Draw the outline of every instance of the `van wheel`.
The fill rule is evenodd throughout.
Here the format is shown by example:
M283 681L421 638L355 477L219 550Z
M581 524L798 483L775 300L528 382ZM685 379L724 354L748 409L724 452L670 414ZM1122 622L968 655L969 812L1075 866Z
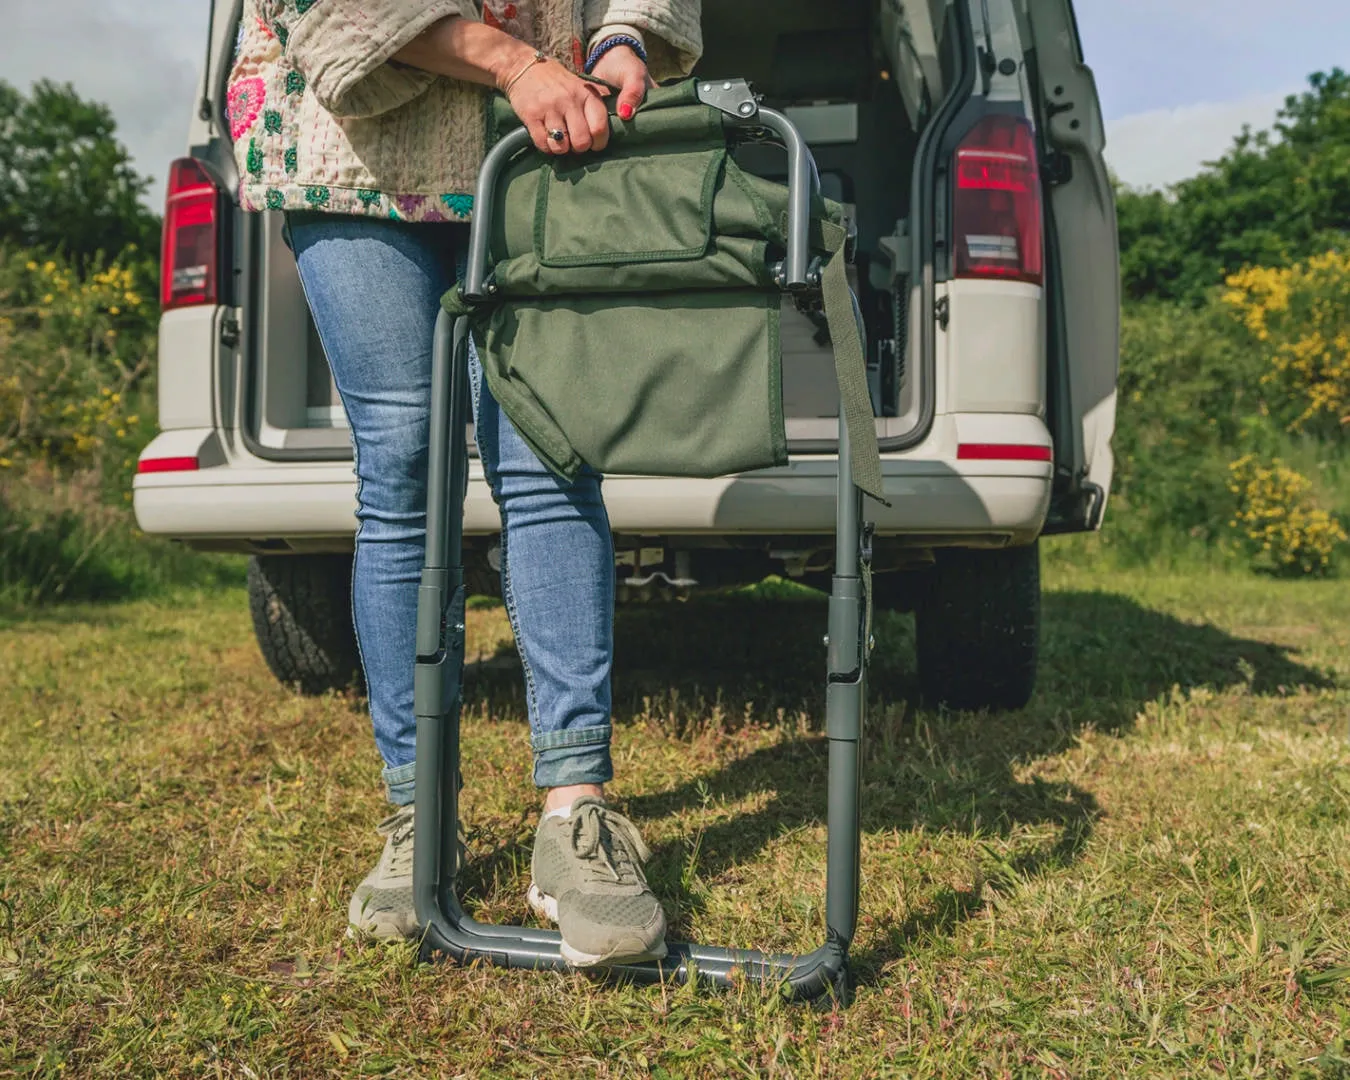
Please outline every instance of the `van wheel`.
M955 549L940 550L916 610L916 641L920 688L926 701L959 709L1022 709L1029 701L1036 683L1041 611L1038 542L1029 546L991 551Z
M339 554L254 556L249 561L247 577L250 610L258 643L268 667L282 683L295 686L304 694L318 695L330 690L345 690L360 685L360 662L352 620L350 587L352 556Z

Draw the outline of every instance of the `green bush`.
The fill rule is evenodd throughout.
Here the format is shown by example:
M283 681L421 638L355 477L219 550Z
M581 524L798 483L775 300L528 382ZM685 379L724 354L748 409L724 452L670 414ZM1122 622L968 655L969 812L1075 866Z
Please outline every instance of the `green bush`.
M167 587L239 584L244 580L242 558L205 555L140 533L127 507L108 504L102 497L102 478L95 471L59 477L39 464L0 475L0 606L14 607L76 601L107 601L151 594Z
M153 267L131 249L107 264L95 263L83 278L67 262L20 249L0 249L0 469L20 468L37 461L59 471L97 471L105 478L107 494L128 493L137 455L154 433L153 384L158 311L153 297Z
M1229 524L1236 537L1236 546L1255 568L1289 576L1325 576L1332 568L1340 548L1347 542L1346 529L1315 501L1312 482L1278 458L1267 464L1248 454L1231 464L1229 489L1238 504Z
M82 275L66 260L20 249L0 250L0 602L7 606L115 599L147 594L171 585L205 585L242 580L239 561L206 556L140 534L130 509L131 482L139 452L154 434L154 367L158 313L154 298L154 266L132 248L110 262L93 260Z
M1350 73L1338 69L1310 77L1307 92L1287 98L1272 131L1242 131L1226 154L1190 178L1171 187L1168 192L1121 190L1118 197L1123 286L1130 300L1165 298L1202 305L1213 287L1248 266L1282 266L1343 245L1350 198Z
M1236 455L1233 449L1262 436L1252 419L1259 407L1260 354L1250 347L1240 326L1227 311L1215 303L1196 309L1177 304L1151 303L1128 307L1123 318L1118 430L1114 446L1117 464L1114 504L1109 525L1114 541L1148 558L1162 531L1174 531L1205 544L1218 539L1232 511L1228 466Z
M1248 326L1231 301L1215 288L1203 305L1156 302L1133 304L1124 311L1118 429L1115 444L1117 472L1112 506L1102 544L1129 561L1154 561L1163 550L1175 554L1189 547L1216 551L1228 541L1227 551L1266 567L1265 553L1251 551L1245 533L1230 524L1243 509L1247 482L1235 491L1233 463L1244 459L1249 466L1283 460L1303 472L1298 504L1300 514L1328 511L1319 544L1335 539L1334 514L1350 510L1344 479L1350 471L1341 442L1291 433L1271 401L1279 388L1271 379L1271 349Z

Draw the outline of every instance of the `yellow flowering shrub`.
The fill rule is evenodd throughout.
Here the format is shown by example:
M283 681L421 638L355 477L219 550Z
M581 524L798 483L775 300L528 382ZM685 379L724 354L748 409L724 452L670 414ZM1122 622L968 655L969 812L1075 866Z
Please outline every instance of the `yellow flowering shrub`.
M1281 418L1291 431L1326 435L1350 426L1350 253L1332 252L1286 268L1250 268L1228 278L1225 302L1235 311L1252 335L1269 349L1270 370L1262 377L1266 387L1275 392L1275 406L1281 410Z
M1238 505L1230 525L1236 534L1239 548L1250 558L1254 566L1281 573L1324 574L1330 570L1338 551L1347 541L1347 532L1333 516L1316 505L1310 480L1276 458L1268 466L1251 453L1231 463L1229 488Z
M134 262L135 252L79 277L66 263L50 258L35 258L22 251L0 251L0 469L14 469L27 462L41 462L58 469L97 469L115 483L125 481L150 430L149 393L153 370L157 308L145 266Z

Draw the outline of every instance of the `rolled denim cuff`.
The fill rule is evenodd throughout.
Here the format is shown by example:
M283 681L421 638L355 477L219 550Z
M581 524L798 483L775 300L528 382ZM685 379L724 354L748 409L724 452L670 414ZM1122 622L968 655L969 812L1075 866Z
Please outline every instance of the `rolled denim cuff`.
M611 725L607 725L545 733L532 736L531 743L534 754L534 781L537 787L544 789L585 784L604 784L613 778L613 769L610 751Z
M396 806L410 805L414 800L415 761L400 766L384 768L382 775L387 791L389 801Z

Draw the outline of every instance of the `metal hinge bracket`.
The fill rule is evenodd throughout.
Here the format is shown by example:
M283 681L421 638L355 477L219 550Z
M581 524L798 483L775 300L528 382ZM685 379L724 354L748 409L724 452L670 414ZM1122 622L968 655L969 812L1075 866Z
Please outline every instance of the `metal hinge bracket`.
M759 102L748 82L742 79L733 80L705 80L698 83L697 94L699 101L704 104L718 109L728 116L742 122L752 121L757 117L759 110Z

